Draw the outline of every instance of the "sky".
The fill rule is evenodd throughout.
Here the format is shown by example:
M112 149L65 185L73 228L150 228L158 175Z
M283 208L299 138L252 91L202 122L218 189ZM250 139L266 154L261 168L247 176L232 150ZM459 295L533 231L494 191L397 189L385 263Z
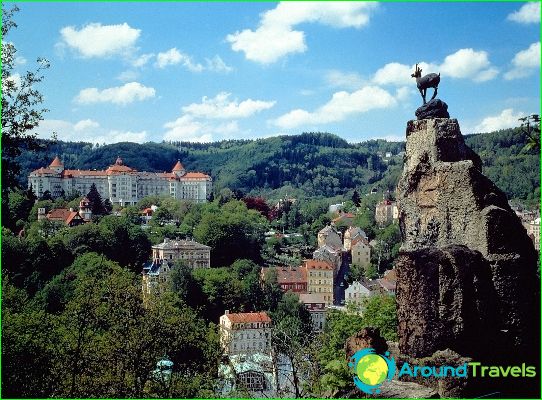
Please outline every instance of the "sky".
M438 97L447 103L450 116L458 119L463 133L485 132L517 126L519 117L540 112L540 3L510 2L429 3L325 2L187 3L113 2L22 2L14 19L18 25L7 37L17 48L17 74L34 69L36 57L46 57L52 64L38 88L43 94L48 111L37 129L40 137L49 138L54 131L60 140L101 143L164 141L217 141L227 139L249 139L316 131L333 133L353 143L371 139L404 140L406 121L415 118L415 111L423 102L411 75L417 62L425 73L441 73Z

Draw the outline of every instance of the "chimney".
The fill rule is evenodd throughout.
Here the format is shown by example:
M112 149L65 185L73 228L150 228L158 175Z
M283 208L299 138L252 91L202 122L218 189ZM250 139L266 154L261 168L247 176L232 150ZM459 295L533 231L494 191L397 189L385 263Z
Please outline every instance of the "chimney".
M74 210L71 206L69 209L70 212L73 212Z
M225 315L228 315L229 314L229 310L225 310Z

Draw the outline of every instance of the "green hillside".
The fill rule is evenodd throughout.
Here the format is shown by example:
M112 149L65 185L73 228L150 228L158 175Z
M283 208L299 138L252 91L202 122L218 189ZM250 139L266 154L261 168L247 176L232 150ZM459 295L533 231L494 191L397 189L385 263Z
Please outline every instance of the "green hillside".
M49 142L47 150L37 155L30 152L24 152L19 159L22 165L21 184L26 186L26 177L31 170L47 165L55 155L59 155L68 169L103 169L114 162L117 156L121 156L126 164L142 171L169 171L179 158L188 170L205 172L213 176L215 192L228 188L248 194L262 194L272 198L287 194L306 197L323 196L330 197L344 194L355 189L366 192L375 187L380 190L394 189L402 167L402 156L396 155L404 149L404 142L388 142L381 140L374 140L352 144L330 133L305 133L295 136L282 136L253 140L236 140L208 143L119 143L110 145L96 146L82 142ZM485 173L512 198L536 202L539 194L540 166L538 155L523 150L527 140L517 128L490 133L466 136L466 141L483 159ZM387 151L394 155L389 159L382 158Z

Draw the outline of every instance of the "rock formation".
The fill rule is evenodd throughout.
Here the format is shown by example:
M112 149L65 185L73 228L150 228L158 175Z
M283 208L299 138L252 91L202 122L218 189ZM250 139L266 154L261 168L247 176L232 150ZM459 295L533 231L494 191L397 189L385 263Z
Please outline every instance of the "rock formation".
M482 360L538 363L540 309L539 282L536 272L536 251L520 221L508 204L505 194L483 175L480 158L464 143L457 120L446 118L432 118L408 122L406 134L406 150L403 174L398 185L397 196L400 212L400 224L403 242L400 254L396 263L399 348L402 354L414 357L427 357L439 350L450 349L461 355Z
M449 114L447 110L448 106L446 103L439 99L433 99L423 105L416 110L415 114L418 120L432 118L449 118Z

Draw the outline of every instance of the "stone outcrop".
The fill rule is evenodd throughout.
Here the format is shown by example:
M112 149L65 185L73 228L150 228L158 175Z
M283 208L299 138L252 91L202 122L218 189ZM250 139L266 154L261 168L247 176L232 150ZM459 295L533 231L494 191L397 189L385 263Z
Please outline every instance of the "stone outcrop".
M346 359L348 360L359 350L365 348L371 348L375 349L376 353L382 354L389 348L384 338L380 337L380 333L378 328L370 327L365 327L355 334L347 339L345 346Z
M432 99L420 107L416 110L415 114L418 120L433 118L449 118L449 114L447 110L448 106L446 103L439 99Z
M434 118L408 121L404 170L398 185L397 194L403 243L396 263L399 348L401 353L413 357L427 357L439 350L450 349L464 356L485 360L519 363L531 361L538 366L538 356L540 309L539 280L536 273L536 252L519 219L511 209L504 193L482 174L480 158L464 142L456 119Z

